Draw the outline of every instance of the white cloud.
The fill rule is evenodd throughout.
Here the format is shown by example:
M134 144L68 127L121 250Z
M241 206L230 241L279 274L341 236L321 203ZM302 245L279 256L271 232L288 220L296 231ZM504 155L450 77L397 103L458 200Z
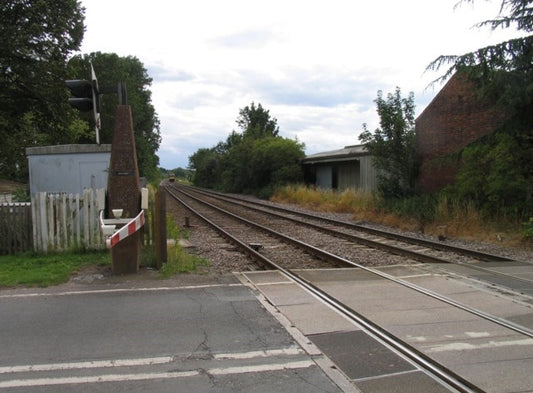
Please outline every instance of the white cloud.
M282 135L305 142L307 154L338 148L358 142L357 135L365 122L371 130L377 126L374 101L378 89L387 94L399 86L404 94L414 91L419 114L440 88L425 90L426 86L441 73L424 73L425 67L439 55L463 53L510 37L510 32L491 32L471 28L475 23L496 16L500 2L490 3L480 0L453 10L457 0L381 0L362 2L350 0L273 0L263 3L240 0L151 1L131 0L81 0L86 9L86 31L82 51L86 53L97 51L136 56L143 62L153 80L152 100L161 122L162 142L159 152L162 167L187 166L189 156L202 147L212 147L235 129L239 110L253 101L260 103L276 118Z

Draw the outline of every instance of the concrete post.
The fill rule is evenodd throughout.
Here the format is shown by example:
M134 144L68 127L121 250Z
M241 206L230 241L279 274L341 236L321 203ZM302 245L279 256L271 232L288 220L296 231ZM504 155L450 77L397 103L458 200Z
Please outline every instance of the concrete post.
M122 218L133 218L141 211L141 195L132 118L130 105L118 105L116 113L113 141L111 151L110 165L108 177L108 218L112 209L123 209ZM114 274L126 274L137 273L139 268L141 248L141 232L138 231L121 241L111 249L112 261L112 269Z

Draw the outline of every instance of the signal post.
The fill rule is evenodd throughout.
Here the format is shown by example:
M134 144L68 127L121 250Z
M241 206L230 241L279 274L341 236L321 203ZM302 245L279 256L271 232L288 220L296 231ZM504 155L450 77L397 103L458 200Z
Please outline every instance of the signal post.
M125 226L110 238L112 262L112 269L114 274L129 274L138 272L140 262L141 246L141 234L139 230L144 224L144 217L141 204L142 195L140 185L132 120L131 107L126 104L126 91L124 83L119 83L119 102L116 113L109 171L108 176L108 191L106 207L106 217L114 217L113 210L121 212L120 216L113 219L105 219L101 216L102 231L106 227L110 227L113 232L117 224ZM92 110L95 123L96 143L100 144L99 138L100 122L100 93L96 76L92 64L90 64L91 80L67 80L66 84L73 96L69 101L71 106L83 112L88 112Z

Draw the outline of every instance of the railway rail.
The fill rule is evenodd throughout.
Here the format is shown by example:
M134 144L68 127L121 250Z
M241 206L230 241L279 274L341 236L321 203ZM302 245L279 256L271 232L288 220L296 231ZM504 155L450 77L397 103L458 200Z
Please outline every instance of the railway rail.
M275 210L293 216L297 216L311 219L359 231L370 235L374 235L386 239L429 248L430 249L445 251L490 262L503 261L514 261L514 259L507 257L455 246L450 245L440 242L417 238L382 230L380 230L351 222L337 220L306 212L286 208L259 201L253 201L231 195L203 189L181 186L187 188L192 191L213 197L215 196L220 199L253 209L260 207L267 210ZM373 244L374 246L379 247L379 244ZM382 239L380 242L385 243Z
M298 225L302 225L346 241L377 249L403 257L426 263L438 264L442 270L446 268L439 265L453 263L467 269L484 273L482 279L492 285L502 285L509 289L533 297L533 283L530 278L512 275L497 270L500 262L507 262L517 265L528 266L530 262L515 261L511 258L453 246L423 239L416 238L366 227L349 222L336 220L305 212L296 211L255 201L253 202L224 194L188 187L187 192L208 197L214 203L231 204L238 207L264 214L280 219L287 220ZM186 187L180 186L180 190ZM285 225L280 223L279 227Z
M400 339L347 305L328 294L300 275L294 272L297 264L283 266L285 257L275 261L275 252L271 252L272 258L267 250L258 248L265 243L271 242L274 237L281 239L281 243L295 245L299 250L305 250L308 259L312 255L335 266L351 266L410 289L468 313L502 327L529 339L533 338L533 331L523 326L451 299L407 281L398 278L371 267L365 266L333 253L257 223L250 219L240 217L235 213L216 206L212 203L204 201L180 187L167 187L168 194L192 212L204 208L206 213L196 213L203 220L214 228L232 243L239 247L250 256L269 268L279 270L319 298L366 330L371 336L393 348L419 367L447 386L461 392L479 392L483 390L461 376L456 372L435 361L414 346ZM336 229L332 229L335 236L354 241L353 235L342 234ZM411 258L428 262L428 256L417 257L409 250L408 254ZM266 233L268 238L262 237L256 233L252 234L252 227ZM316 230L324 231L323 225L306 223ZM429 257L433 262L444 263L449 262L439 257ZM250 208L240 201L232 201L235 206ZM225 222L220 216L231 217L232 223ZM255 212L264 214L263 208L254 207ZM283 247L278 244L270 247L270 251ZM295 223L302 223L301 219L290 219ZM223 222L224 229L214 221ZM202 190L202 199L208 196ZM296 258L305 260L306 256L300 256ZM295 255L297 251L291 250L291 255ZM276 218L286 220L287 216ZM241 224L234 224L237 219ZM239 226L246 225L246 230ZM263 239L257 242L251 240ZM395 248L394 253L400 253ZM240 235L234 236L235 231ZM364 240L366 245L371 244Z

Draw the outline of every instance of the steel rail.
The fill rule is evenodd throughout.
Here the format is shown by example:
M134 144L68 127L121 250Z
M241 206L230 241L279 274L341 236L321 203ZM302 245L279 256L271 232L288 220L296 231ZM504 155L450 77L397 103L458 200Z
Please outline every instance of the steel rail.
M304 221L294 217L290 217L270 211L265 210L261 208L252 206L247 206L246 204L221 198L222 200L255 211L268 214L273 216L303 225L332 235L338 237L351 241L376 249L380 249L393 254L408 257L421 262L432 263L450 263L450 261L437 257L406 249L400 247L354 235L330 228L326 228L320 225ZM210 193L200 193L211 197Z
M425 263L451 263L464 266L470 269L489 273L496 276L505 277L517 281L531 284L532 280L479 266L467 262L453 261L411 250L400 247L396 245L391 245L383 242L345 233L331 228L328 228L292 217L268 211L269 206L255 202L248 202L254 205L265 206L267 209L254 206L250 206L235 197L226 198L221 193L200 191L193 187L195 192L255 211L267 214L310 227L323 232L376 249L380 249L393 254L407 257ZM328 219L324 219L331 224L340 224L349 229L357 230L349 223ZM303 216L310 218L322 219L321 217L312 215L305 213L300 214L296 212L297 215ZM275 207L274 210L292 214L292 211L282 208ZM405 241L403 236L401 240L395 241ZM511 291L514 288L510 287ZM519 261L514 262L523 263Z
M462 393L485 393L481 389L451 370L445 367L378 325L317 287L309 281L290 270L284 268L258 252L222 228L190 206L167 188L167 192L177 201L200 218L233 243L239 245L245 252L258 260L262 263L279 271L317 297L322 301L344 315L364 329L367 333L379 341L388 345L410 360L422 369L443 383ZM238 218L238 217L215 206L180 191L191 198L220 212Z
M392 240L401 241L443 251L453 252L461 255L474 257L484 261L494 262L515 261L514 259L498 255L495 255L469 249L445 244L433 241L411 237L387 231L380 230L363 226L358 224L342 221L320 216L315 214L298 211L295 211L278 206L269 205L265 203L258 202L244 201L247 203L254 204L266 207L266 208L300 216L323 221L336 225L340 225L345 227L374 235L388 238ZM217 195L223 199L238 201L240 205L243 200L236 197L221 193L188 186L180 185L180 187L193 188L196 192L203 193L207 195Z
M314 246L278 232L259 224L239 216L200 199L181 190L176 190L179 192L198 202L207 206L219 212L242 222L253 227L257 228L296 246L301 248L319 257L334 263L355 267L401 285L465 311L526 336L533 338L533 331L524 327L480 310L473 308L462 303L441 295L435 292L417 285L372 268L360 264L318 248Z
M418 261L426 263L451 263L467 267L470 269L489 273L496 276L506 277L513 280L526 283L532 283L533 281L529 279L521 277L479 266L467 262L453 261L411 250L355 235L349 234L330 228L326 228L322 226L273 212L267 210L271 208L275 210L308 218L316 219L328 222L336 225L340 225L353 230L360 230L358 225L349 223L326 218L306 213L296 212L280 207L266 205L258 202L247 202L243 203L238 197L227 197L222 194L215 192L207 192L193 188L195 192L259 212L268 214L313 228L335 236L362 244L369 247L383 250L396 255L405 256ZM491 254L487 254L467 249L444 245L447 251L463 254L470 251L470 257L478 256L478 260L489 261ZM397 239L390 239L392 240L404 242L418 239L407 237L400 234ZM428 247L428 241L420 240L419 245ZM505 262L510 262L525 263L506 258ZM259 207L246 205L248 203L255 205L264 206L266 210ZM377 230L376 234L391 233ZM496 258L503 258L505 257L493 256ZM429 242L431 244L437 244L439 243ZM444 251L443 247L438 249ZM480 254L484 258L479 258Z

